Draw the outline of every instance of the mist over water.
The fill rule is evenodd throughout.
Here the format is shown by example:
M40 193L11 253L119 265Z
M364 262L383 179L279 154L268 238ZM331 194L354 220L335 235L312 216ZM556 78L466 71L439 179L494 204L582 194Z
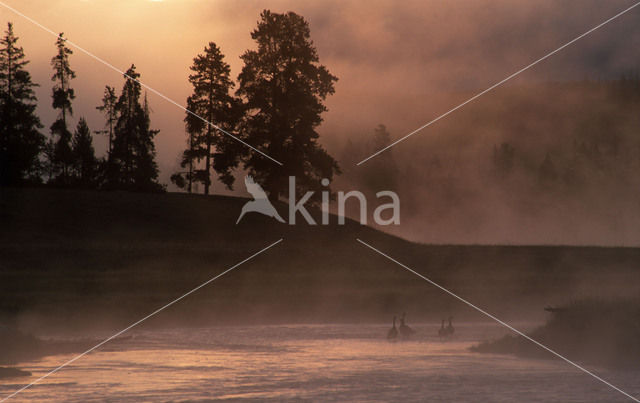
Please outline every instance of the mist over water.
M151 331L132 331L131 337L108 345L21 394L18 401L57 401L80 402L108 400L129 401L387 401L441 401L474 402L481 401L514 402L583 401L624 402L624 396L559 360L535 360L469 353L468 349L473 343L505 334L505 329L495 324L477 323L456 323L456 336L450 341L438 340L436 324L411 324L417 333L412 341L390 342L384 340L388 325L303 325L193 328ZM589 368L633 394L640 391L636 381L638 373ZM24 364L36 377L44 373L71 356L56 356ZM8 393L22 384L16 380L0 380L0 394ZM524 331L534 323L516 323Z
M328 225L308 226L299 215L295 226L252 212L236 222L245 202L244 171L237 169L234 191L214 180L212 196L179 194L171 184L165 194L57 188L0 188L0 366L14 366L32 374L21 378L0 378L0 399L240 262L280 238L280 244L17 396L16 401L388 401L607 402L628 401L622 394L529 343L523 348L503 327L419 277L355 241L360 238L476 306L571 353L570 358L634 396L640 396L640 319L640 82L640 7L361 166L361 160L632 4L622 0L424 2L256 2L58 0L49 2L4 0L121 69L135 62L143 82L181 104L189 96L188 66L209 40L219 44L235 80L242 66L239 56L255 46L250 35L263 8L300 13L308 22L321 63L339 78L318 127L319 143L339 162L343 174L332 179L332 191L358 190L366 194L368 226L360 225L358 204L348 201L346 226L333 214ZM0 21L13 20L37 87L38 114L47 129L58 113L50 108L53 38L0 6ZM121 88L123 77L76 50L70 61L78 76L71 83L77 94L69 128L85 115L92 131L105 128L97 109L105 84ZM168 184L185 146L184 111L149 92L151 128L161 130L155 139L161 183ZM376 226L371 214L379 204L376 192L394 190L400 197L400 225ZM411 340L386 340L393 316L405 311L416 334ZM437 336L441 319L452 316L456 331L449 341ZM95 136L97 156L105 156L106 137ZM273 200L276 211L287 218L287 203ZM550 312L565 312L542 326ZM486 354L469 350L483 341ZM621 356L629 366L613 370ZM317 222L321 212L309 207Z
M460 110L456 114L424 130L358 166L358 162L382 148L376 141L374 126L345 141L341 155L346 174L336 180L337 187L369 190L370 194L389 188L396 190L402 202L402 225L378 228L415 241L429 243L579 245L637 246L640 238L640 144L637 134L640 129L640 82L637 78L627 81L621 75L620 79L603 82L524 84L498 89ZM388 134L388 143L404 133ZM358 208L352 204L349 211L357 218Z

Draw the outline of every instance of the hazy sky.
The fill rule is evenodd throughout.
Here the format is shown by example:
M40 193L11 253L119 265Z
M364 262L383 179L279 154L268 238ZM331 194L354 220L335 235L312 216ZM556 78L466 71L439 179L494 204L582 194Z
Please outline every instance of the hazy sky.
M192 59L210 40L220 45L236 79L241 67L239 56L253 45L250 35L263 9L267 8L275 12L294 11L307 18L322 63L339 78L335 94L326 102L330 109L320 130L324 144L336 154L347 138L384 122L397 138L432 119L464 99L460 94L484 89L631 5L634 1L512 1L321 1L91 0L1 0L55 32L64 32L67 38L122 70L135 62L143 82L182 104L190 92L187 76ZM552 81L585 78L607 78L638 69L640 60L640 6L520 76L516 81ZM0 22L12 21L30 63L28 67L39 87L39 114L47 128L56 116L50 107L51 73L49 62L54 53L55 37L0 5ZM123 80L118 73L76 50L70 61L78 76L73 82L77 97L74 105L75 119L86 116L92 129L101 129L103 120L96 110L106 84L121 89ZM152 111L152 126L161 130L156 143L162 183L168 183L170 174L177 169L179 156L185 144L184 112L153 94L149 94ZM419 136L438 136L435 128L427 130ZM96 140L98 152L103 152L105 142ZM410 140L397 147L412 147Z

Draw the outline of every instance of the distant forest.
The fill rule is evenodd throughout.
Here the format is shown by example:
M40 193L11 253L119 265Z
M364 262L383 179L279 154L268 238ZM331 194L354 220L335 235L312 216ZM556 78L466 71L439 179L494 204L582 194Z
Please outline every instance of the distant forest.
M218 45L210 41L194 59L189 78L193 91L186 101L185 125L188 138L181 160L181 170L171 176L172 183L191 193L197 183L203 185L205 194L209 194L213 175L231 189L234 183L232 171L240 166L257 180L273 199L283 196L287 188L287 176L296 175L301 190L320 189L320 181L340 172L337 163L318 142L317 128L322 121L321 114L327 110L323 102L334 90L335 77L321 64L311 39L307 20L292 12L280 14L265 10L251 35L257 45L257 50L247 50L241 57L244 65L236 83L230 77L230 69ZM70 188L116 189L153 192L165 190L166 186L159 183L154 140L159 131L152 128L149 103L139 80L140 74L133 63L124 74L124 83L120 92L109 86L104 87L104 96L96 108L105 115L101 130L92 133L86 120L81 117L75 129L68 126L76 95L73 88L74 72L70 58L73 54L62 32L57 38L51 61L52 77L51 105L59 114L46 135L36 111L35 86L27 69L28 61L10 22L7 28L0 42L0 186L27 186L42 185ZM92 138L93 134L107 134L108 148L105 158L96 158ZM277 163L247 147L243 141L271 157Z
M385 151L357 168L356 163L391 144L394 137L385 125L380 124L369 132L347 138L343 143L338 159L355 181L370 189L397 188L405 181L432 183L444 178L451 184L454 178L463 179L482 174L487 182L507 184L517 179L539 189L579 189L604 181L626 181L638 177L637 170L640 166L640 74L630 73L615 80L538 83L501 88L492 95L469 106L456 117L445 121L430 129L435 135L426 132L413 138L414 147L399 146Z
M394 189L402 195L403 215L440 234L450 232L452 238L464 236L453 232L462 227L468 232L478 228L496 228L502 231L523 229L543 231L544 224L563 223L567 229L578 228L585 233L624 223L636 222L639 216L640 190L640 75L634 72L606 81L538 82L506 86L456 112L456 116L444 119L423 132L358 166L358 162L406 133L394 133L382 124L344 140L338 158L344 170L341 186L362 189L373 193L382 189ZM457 94L462 101L474 94Z

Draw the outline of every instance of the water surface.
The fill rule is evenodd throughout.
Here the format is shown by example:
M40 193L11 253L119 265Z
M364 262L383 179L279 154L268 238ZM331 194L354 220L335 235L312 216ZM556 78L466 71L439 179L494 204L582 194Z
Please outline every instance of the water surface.
M467 349L476 342L500 336L508 331L496 324L469 323L456 325L456 336L450 341L439 341L436 325L413 325L417 335L410 341L389 342L384 339L389 325L314 325L196 328L129 332L129 338L111 342L15 397L14 401L56 401L79 402L104 401L124 402L135 401L363 401L542 402L623 402L631 400L560 360L536 360L496 355L471 353ZM7 395L74 356L59 355L20 364L21 368L32 372L33 377L0 380L0 398ZM632 395L640 396L640 371L616 371L587 367ZM519 328L530 328L532 324L519 324Z

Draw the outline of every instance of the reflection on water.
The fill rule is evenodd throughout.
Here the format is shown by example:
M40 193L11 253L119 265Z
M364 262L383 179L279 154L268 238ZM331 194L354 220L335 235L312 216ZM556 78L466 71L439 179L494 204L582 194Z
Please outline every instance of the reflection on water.
M131 332L132 338L110 343L15 397L15 401L196 401L237 400L382 401L529 402L625 402L625 397L560 360L544 361L471 353L467 350L473 343L505 334L505 329L493 324L457 324L455 337L452 341L440 342L437 335L439 325L412 325L417 334L411 341L389 342L385 339L388 325L318 325L230 327ZM640 396L640 372L616 372L595 368L596 372L632 395ZM22 364L21 368L33 372L30 382L73 356L65 355ZM0 380L0 397L4 397L22 386L28 378Z

